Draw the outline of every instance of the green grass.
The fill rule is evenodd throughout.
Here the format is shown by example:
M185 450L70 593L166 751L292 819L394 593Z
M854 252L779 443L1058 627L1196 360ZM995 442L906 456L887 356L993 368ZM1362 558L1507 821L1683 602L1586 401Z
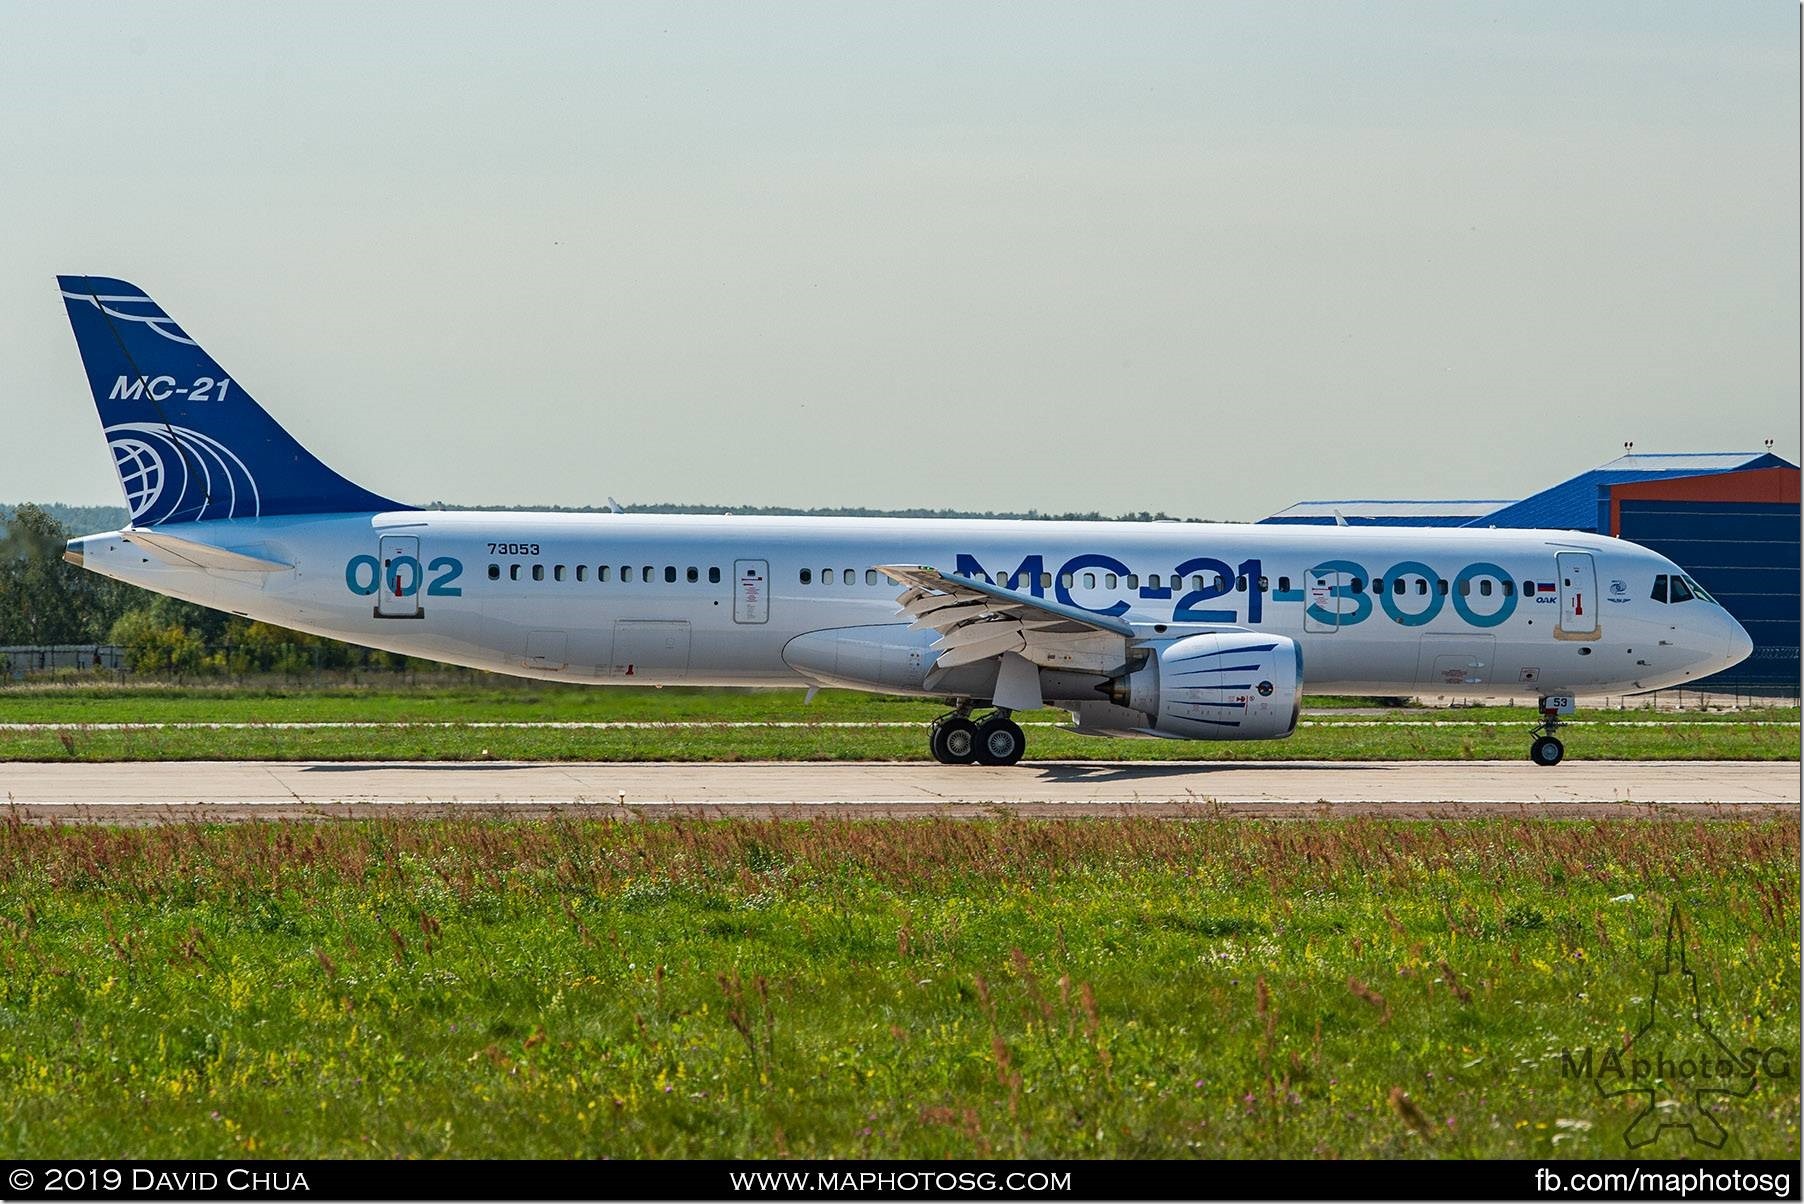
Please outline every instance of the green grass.
M1620 1156L1632 1108L1560 1073L1562 1048L1614 1048L1641 1024L1675 901L1690 925L1689 958L1709 1022L1732 1048L1782 1046L1795 1061L1798 1026L1798 830L1795 820L1708 823L1022 821L978 822L387 821L129 829L0 827L0 1157L447 1156ZM1718 1107L1730 1141L1714 1152L1671 1130L1636 1156L1792 1156L1800 1138L1796 1073Z
M547 687L504 688L336 689L253 690L195 687L0 690L0 722L57 725L55 730L0 731L0 760L279 759L772 760L926 759L924 731L910 727L839 727L834 724L924 724L944 709L937 703L826 690L808 706L797 691ZM1524 757L1533 716L1527 708L1340 708L1309 714L1293 739L1271 742L1100 741L1039 726L1029 727L1030 754L1037 758L1266 760L1279 759L1514 759ZM1586 711L1566 734L1571 754L1589 759L1795 759L1800 754L1797 707L1724 712ZM92 730L94 724L283 722L414 724L373 730ZM778 723L804 726L585 730L477 728L470 723L619 722ZM1051 710L1021 714L1024 724L1064 722L1065 712Z

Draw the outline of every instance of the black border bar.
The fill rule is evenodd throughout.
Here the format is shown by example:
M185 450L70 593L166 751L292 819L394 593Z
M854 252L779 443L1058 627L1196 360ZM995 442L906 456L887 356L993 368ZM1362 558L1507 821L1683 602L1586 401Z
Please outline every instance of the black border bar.
M16 1160L0 1162L0 1201L100 1201L582 1200L863 1201L1018 1200L1035 1201L1178 1200L1800 1200L1800 1163L1794 1159L1683 1161L1247 1161L1225 1164L1194 1161L843 1161L790 1159L766 1161L655 1160L616 1162L319 1160L275 1161Z

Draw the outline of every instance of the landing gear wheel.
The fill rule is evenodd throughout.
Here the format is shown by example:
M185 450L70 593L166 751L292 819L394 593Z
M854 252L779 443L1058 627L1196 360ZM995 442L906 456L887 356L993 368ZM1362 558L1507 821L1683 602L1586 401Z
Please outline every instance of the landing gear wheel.
M979 725L976 731L976 758L980 764L995 766L1008 766L1016 764L1022 757L1025 751L1025 737L1020 727L1008 718L992 718Z
M978 743L976 726L970 720L953 714L938 720L931 729L930 748L935 759L944 764L969 764L976 760Z
M1535 739L1531 747L1530 757L1536 764L1549 767L1557 765L1563 760L1564 750L1562 742L1553 736L1542 736Z

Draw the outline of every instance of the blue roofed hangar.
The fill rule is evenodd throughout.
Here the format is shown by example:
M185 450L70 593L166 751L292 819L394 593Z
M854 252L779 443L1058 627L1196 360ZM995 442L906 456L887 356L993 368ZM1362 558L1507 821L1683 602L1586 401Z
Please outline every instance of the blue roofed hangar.
M1562 529L1607 534L1645 545L1685 568L1741 622L1755 642L1752 656L1736 668L1700 684L1705 688L1794 695L1800 692L1800 467L1771 453L1716 453L1629 454L1518 501L1393 501L1361 500L1300 502L1261 521L1272 523L1408 526L1464 526Z

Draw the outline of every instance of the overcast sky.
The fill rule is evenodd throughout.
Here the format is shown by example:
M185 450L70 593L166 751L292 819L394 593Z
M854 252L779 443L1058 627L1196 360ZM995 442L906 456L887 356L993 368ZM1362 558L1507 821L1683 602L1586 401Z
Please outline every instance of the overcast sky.
M1768 436L1793 460L1799 447L1799 7L1790 3L1434 3L1083 5L0 5L0 499L116 504L120 496L52 277L57 271L117 275L143 286L302 442L358 483L410 501L582 504L621 500L1125 511L1253 519L1300 498L1518 497L1622 451L1757 449Z

